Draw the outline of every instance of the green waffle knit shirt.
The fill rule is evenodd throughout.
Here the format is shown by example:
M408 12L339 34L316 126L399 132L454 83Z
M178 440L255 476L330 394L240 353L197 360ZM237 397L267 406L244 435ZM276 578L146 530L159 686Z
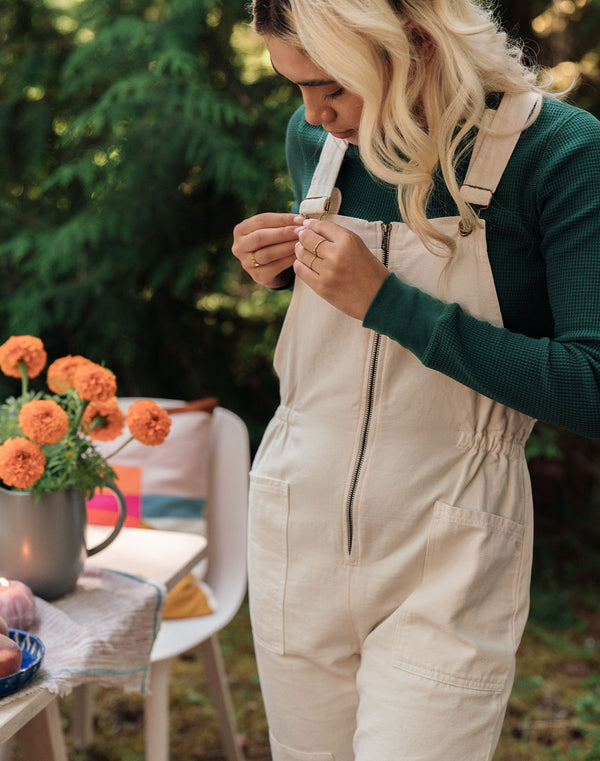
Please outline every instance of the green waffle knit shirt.
M389 275L379 290L364 319L363 326L386 335L414 353L425 366L438 371L484 395L532 417L589 437L600 437L600 123L591 114L547 97L536 121L522 133L489 208L481 216L485 219L488 254L503 318L504 327L496 327L466 314L457 303L445 303ZM395 188L373 178L362 164L357 146L349 146L336 183L342 194L341 215L383 222L401 221ZM303 105L292 115L287 132L286 153L295 196L294 212L306 195L327 134L320 128L305 122ZM456 204L439 176L427 210L429 219L457 215ZM459 180L465 175L468 160L458 170Z

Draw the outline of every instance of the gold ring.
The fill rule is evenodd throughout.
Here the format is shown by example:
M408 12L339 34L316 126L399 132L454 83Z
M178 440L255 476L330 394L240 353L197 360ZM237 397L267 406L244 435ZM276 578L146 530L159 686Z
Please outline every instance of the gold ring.
M256 260L255 256L255 252L251 252L250 255L251 260L254 267L258 267L263 266Z
M313 253L315 256L316 258L318 255L318 249L321 244L325 242L325 238L321 238L317 243L313 251Z
M312 265L313 265L314 261L319 257L315 254L313 257L309 266L310 269L317 274Z

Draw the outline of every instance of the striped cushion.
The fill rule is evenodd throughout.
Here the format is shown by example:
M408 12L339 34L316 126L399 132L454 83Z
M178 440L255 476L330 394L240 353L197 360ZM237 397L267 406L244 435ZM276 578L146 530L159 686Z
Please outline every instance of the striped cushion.
M127 526L149 525L156 528L185 531L205 534L204 509L208 485L208 450L212 409L216 406L217 400L204 400L204 409L194 408L195 402L186 407L175 401L157 400L171 415L172 422L170 432L163 444L156 446L146 446L134 439L112 458L108 456L120 447L130 436L127 428L121 436L111 442L95 442L96 448L106 457L117 474L117 484L123 493L127 503ZM112 526L115 522L117 508L115 498L110 490L102 490L88 502L88 523ZM135 398L120 398L118 402L125 413Z

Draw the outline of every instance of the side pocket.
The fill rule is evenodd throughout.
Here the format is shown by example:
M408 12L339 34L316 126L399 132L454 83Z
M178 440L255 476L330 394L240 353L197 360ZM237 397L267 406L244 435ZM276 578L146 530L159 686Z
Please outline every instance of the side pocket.
M250 473L248 548L249 597L251 619L254 638L263 646L276 653L283 654L284 650L283 627L283 609L287 563L287 530L289 503L289 486L286 482Z
M273 761L335 761L334 755L328 752L306 752L293 749L280 743L273 737L272 733L269 733Z
M514 628L524 526L498 515L455 507L439 501L435 504L429 534L422 582L398 610L392 657L393 664L400 669L431 679L464 688L496 692L503 691L512 668L516 648Z

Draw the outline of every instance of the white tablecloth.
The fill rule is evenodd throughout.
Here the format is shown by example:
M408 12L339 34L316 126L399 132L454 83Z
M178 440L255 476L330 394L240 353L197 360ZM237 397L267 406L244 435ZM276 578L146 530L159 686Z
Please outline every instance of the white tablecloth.
M58 695L65 695L78 685L90 683L144 693L148 684L150 652L159 628L166 591L163 585L116 572L86 567L81 575L73 592L51 603L36 597L36 622L28 629L40 638L45 645L46 651L40 670L32 681L15 693L2 699L0 703L9 702L41 687Z

